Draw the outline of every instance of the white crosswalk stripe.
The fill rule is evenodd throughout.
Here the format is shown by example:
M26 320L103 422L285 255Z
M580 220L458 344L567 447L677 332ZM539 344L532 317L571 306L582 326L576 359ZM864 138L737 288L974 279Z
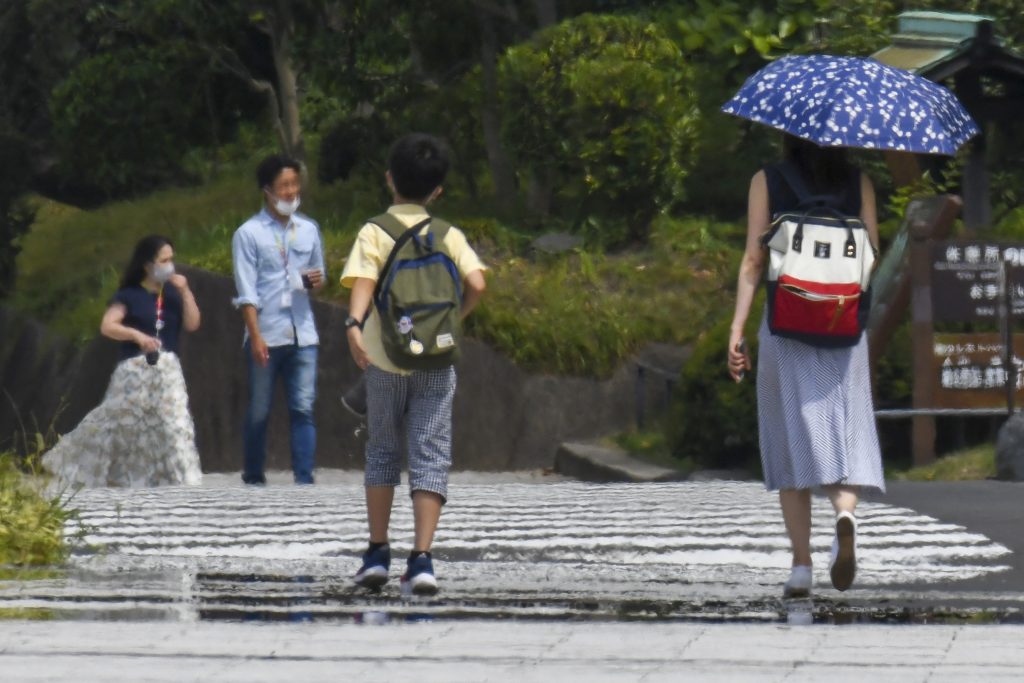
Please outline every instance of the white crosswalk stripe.
M588 601L605 611L633 600L649 606L715 599L746 605L775 599L788 570L789 552L776 498L757 483L715 482L631 485L623 484L546 483L468 484L454 481L435 544L435 562L444 601L438 609L464 614L499 609L523 616L586 612ZM246 488L221 478L198 488L176 487L134 490L95 489L79 492L73 500L86 531L83 544L71 558L69 575L0 587L0 608L50 609L65 613L126 609L188 618L220 611L243 613L246 602L284 614L346 614L365 609L368 599L348 584L367 539L362 487L353 480L299 487ZM859 512L859 567L856 587L868 593L970 578L1007 569L1008 549L975 532L907 510L878 503L862 503ZM400 574L412 532L411 507L405 495L398 495L392 522L393 578ZM827 501L816 499L813 543L820 582L826 585L831 512Z

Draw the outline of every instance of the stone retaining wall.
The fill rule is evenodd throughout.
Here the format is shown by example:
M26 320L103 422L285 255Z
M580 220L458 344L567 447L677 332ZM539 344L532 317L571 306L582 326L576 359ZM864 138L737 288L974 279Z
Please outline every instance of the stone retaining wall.
M467 339L461 363L454 412L454 465L456 469L511 470L552 466L558 446L565 440L585 439L626 429L632 424L634 407L634 365L626 364L608 381L527 374L485 344ZM79 349L49 333L44 327L0 307L0 384L6 393L0 406L0 442L5 442L24 425L29 433L52 424L60 434L69 431L101 400L117 358L116 343L98 337ZM231 471L241 468L241 433L247 389L243 354L241 317L230 303L235 288L230 278L192 269L185 269L204 317L200 331L183 337L182 358L204 471ZM317 463L323 467L361 468L363 443L355 433L358 423L340 406L340 393L358 378L358 370L350 358L343 326L346 309L320 300L313 305L321 336L316 410L318 429ZM279 386L268 436L268 468L289 468L287 414L283 393ZM649 394L650 406L664 397ZM65 408L57 415L62 400Z

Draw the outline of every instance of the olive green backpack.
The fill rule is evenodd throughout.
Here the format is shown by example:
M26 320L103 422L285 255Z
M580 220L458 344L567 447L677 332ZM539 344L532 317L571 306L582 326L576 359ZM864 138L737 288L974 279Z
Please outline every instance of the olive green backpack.
M409 370L435 369L452 365L458 359L461 334L462 285L458 270L444 241L451 224L437 218L429 218L408 228L392 214L383 214L369 219L396 240L378 278L373 297L375 308L380 316L383 346L387 356L397 367ZM420 235L426 225L428 230Z

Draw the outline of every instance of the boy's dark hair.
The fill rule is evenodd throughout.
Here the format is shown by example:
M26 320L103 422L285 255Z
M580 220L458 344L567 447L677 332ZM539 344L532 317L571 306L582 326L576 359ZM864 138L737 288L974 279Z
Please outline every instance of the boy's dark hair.
M257 168L256 177L260 189L269 188L284 169L289 168L293 170L297 173L301 173L301 164L295 159L289 156L282 154L274 154L263 159Z
M424 200L443 182L449 167L449 157L446 147L442 141L431 135L420 133L411 133L399 139L390 150L388 166L396 192L404 198L417 201Z
M124 272L121 282L121 287L125 288L140 285L146 276L145 266L155 260L158 254L164 246L174 246L169 239L160 235L151 235L141 239L135 246L132 256Z

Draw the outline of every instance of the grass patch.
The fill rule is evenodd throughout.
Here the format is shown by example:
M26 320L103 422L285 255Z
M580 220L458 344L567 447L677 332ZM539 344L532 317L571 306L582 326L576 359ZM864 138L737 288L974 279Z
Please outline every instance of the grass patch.
M989 479L996 476L995 453L995 444L984 444L968 449L952 453L939 458L932 464L889 473L888 478L900 481L960 481Z
M67 557L68 546L64 536L64 524L75 517L75 511L68 509L60 496L50 496L45 492L43 479L23 470L13 452L0 453L0 565L13 565L19 567L43 566L59 564Z
M735 227L730 225L711 225L698 219L677 220L664 217L657 222L649 247L612 255L581 250L562 256L531 259L516 255L491 259L487 294L478 311L468 319L467 330L473 336L490 343L521 366L533 370L605 378L644 343L655 341L683 344L691 341L721 316L732 296L734 268L740 253L725 241Z
M636 458L655 465L689 474L697 469L697 464L690 458L677 458L672 455L665 430L653 429L651 430L636 430L621 433L605 439L607 444L617 446Z
M231 237L238 226L260 208L260 196L251 175L255 160L228 169L202 187L164 189L140 199L113 202L89 212L38 197L33 200L38 212L30 232L22 238L14 303L18 308L47 323L59 334L80 342L95 336L102 313L116 288L135 243L143 236L154 233L164 234L175 243L177 261L229 276L231 272ZM350 246L362 219L374 212L367 204L381 200L372 190L354 183L347 187L321 185L312 178L303 195L303 209L318 220L324 233L325 254L332 277ZM322 296L337 297L340 293L336 276Z
M54 620L56 616L52 610L44 608L0 608L0 620L15 620L19 621L23 620L42 621Z

